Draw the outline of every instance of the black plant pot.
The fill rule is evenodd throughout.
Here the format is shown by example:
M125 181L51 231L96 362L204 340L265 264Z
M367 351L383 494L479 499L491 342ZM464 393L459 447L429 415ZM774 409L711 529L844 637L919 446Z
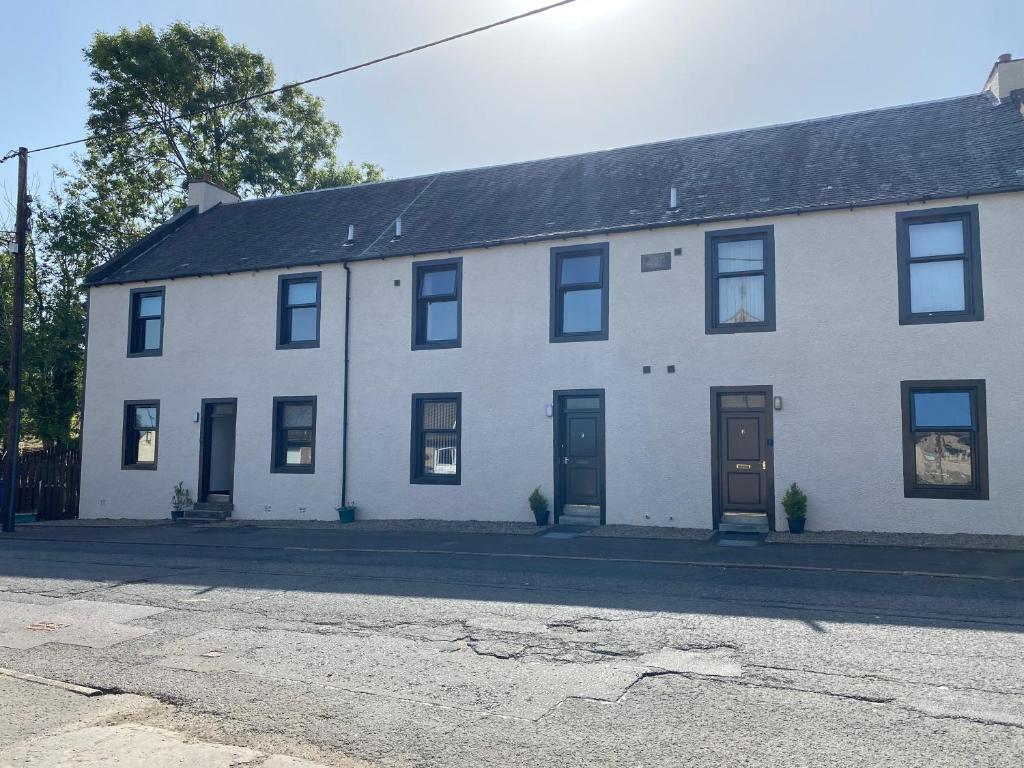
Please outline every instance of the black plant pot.
M803 533L805 527L806 519L805 517L795 518L789 517L787 520L790 533Z
M549 509L542 512L534 511L535 520L538 526L544 526L548 525L550 513Z

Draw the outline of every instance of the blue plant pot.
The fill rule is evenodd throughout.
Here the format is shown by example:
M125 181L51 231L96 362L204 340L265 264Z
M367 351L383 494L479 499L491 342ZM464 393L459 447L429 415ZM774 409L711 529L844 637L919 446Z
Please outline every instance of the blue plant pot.
M353 523L355 520L356 508L353 506L345 506L337 508L340 523L344 524Z
M790 533L803 533L805 528L806 518L802 517L800 518L787 518L788 525Z

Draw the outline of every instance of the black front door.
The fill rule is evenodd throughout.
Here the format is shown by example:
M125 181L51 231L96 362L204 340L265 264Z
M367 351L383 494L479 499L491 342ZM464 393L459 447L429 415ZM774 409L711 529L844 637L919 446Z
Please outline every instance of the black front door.
M235 447L236 399L207 399L202 402L201 459L199 501L207 501L211 495L233 497L233 475Z
M604 416L604 390L574 390L555 393L557 416L555 439L556 480L556 512L560 514L562 507L569 505L601 508L602 523L604 516L604 477L605 473Z
M712 392L714 442L713 471L715 488L714 523L717 528L723 514L738 513L765 515L771 527L773 506L771 392L769 387L743 387L739 388L715 388Z

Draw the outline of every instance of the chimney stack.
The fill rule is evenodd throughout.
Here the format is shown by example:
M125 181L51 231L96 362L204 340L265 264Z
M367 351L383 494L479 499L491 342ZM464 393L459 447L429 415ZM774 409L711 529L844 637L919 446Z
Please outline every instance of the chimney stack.
M991 71L983 89L990 92L1002 102L1016 91L1024 90L1024 58L1014 59L1010 53L1004 53L999 56Z
M189 181L187 193L187 205L197 207L200 214L221 203L227 204L239 202L240 198L234 193L216 184L210 178L197 181Z

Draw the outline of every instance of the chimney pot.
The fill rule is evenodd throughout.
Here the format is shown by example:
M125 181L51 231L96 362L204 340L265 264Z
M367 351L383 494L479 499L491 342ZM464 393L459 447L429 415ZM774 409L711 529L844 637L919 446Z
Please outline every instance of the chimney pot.
M1006 63L1012 60L1012 53L1003 53L998 56L997 61L999 63Z

